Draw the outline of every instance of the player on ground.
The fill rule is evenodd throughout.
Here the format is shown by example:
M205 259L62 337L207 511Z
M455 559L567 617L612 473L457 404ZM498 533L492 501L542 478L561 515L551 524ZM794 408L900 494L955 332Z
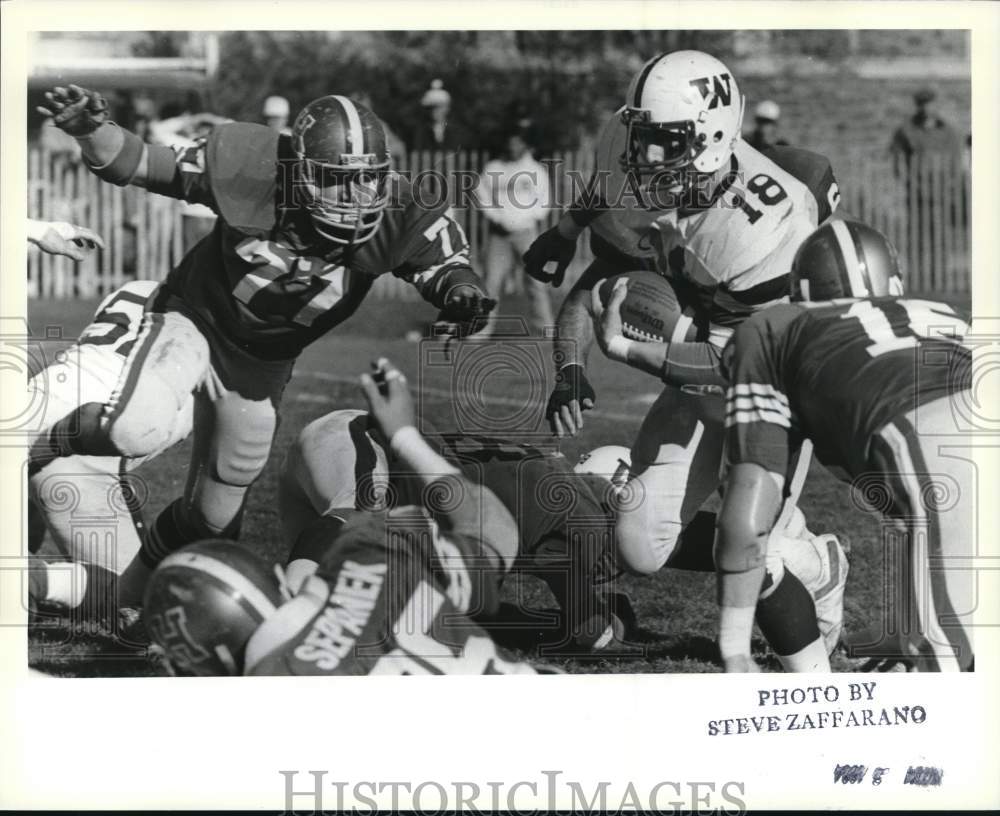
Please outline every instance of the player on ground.
M496 608L499 579L514 564L517 530L513 519L491 491L466 479L428 445L416 429L413 403L403 375L384 359L378 363L375 377L364 375L362 386L379 434L386 439L393 455L422 480L423 502L376 513L359 513L346 523L330 516L315 517L300 534L300 540L322 553L317 570L307 577L291 599L281 604L263 569L244 566L238 571L197 547L190 559L186 549L166 559L150 581L145 605L150 634L176 668L194 674L241 673L257 675L474 674L535 674L531 665L502 658L490 637L473 622L472 615L488 614ZM248 587L247 574L255 575L255 585Z
M744 98L726 65L702 52L682 51L656 57L645 64L630 84L626 104L608 123L598 149L597 168L590 187L554 228L539 238L524 258L528 272L546 277L545 266L555 263L557 276L571 258L576 239L585 226L590 226L596 258L567 297L559 314L556 356L560 366L547 413L557 435L575 434L596 398L584 372L592 340L591 289L608 275L646 268L669 278L684 301L711 322L707 343L636 344L618 359L656 376L667 386L647 414L631 451L631 478L647 499L618 515L617 536L623 567L637 574L651 574L670 562L679 534L718 486L725 410L721 396L705 392L722 385L718 357L731 329L751 313L788 297L788 273L797 247L834 209L839 195L828 160L818 155L785 146L763 155L740 138ZM842 619L841 598L848 565L839 544L829 549L830 538L812 536L797 513L786 531L788 538L808 540L822 563L808 586L817 596L831 574L838 577L827 600L819 599L825 629L834 640Z
M147 144L109 120L107 101L98 93L71 86L50 91L43 112L80 143L85 161L100 179L122 186L129 184L186 201L206 205L219 214L212 232L188 251L151 304L114 395L107 403L87 403L68 421L80 423L79 436L56 435L52 448L60 454L144 456L161 447L190 394L195 393L195 444L187 490L157 518L140 553L118 582L122 605L135 604L154 564L183 544L208 537L237 538L247 493L267 462L282 394L300 350L352 315L378 276L389 272L411 282L427 300L442 309L440 318L466 331L495 306L469 265L467 240L440 194L433 206L417 201L407 182L391 170L384 129L373 112L343 96L325 96L310 103L298 115L290 137L257 124L223 123L197 145L177 150Z
M719 640L726 671L751 671L750 642L754 602L769 578L764 562L767 535L781 508L782 491L803 440L812 440L818 459L885 515L885 552L901 554L902 570L888 579L899 600L889 612L885 642L869 644L868 654L892 659L903 656L921 670L967 670L974 660L969 628L973 606L973 575L967 564L974 554L974 468L962 451L964 405L971 405L971 353L959 343L969 326L946 304L904 299L894 248L877 231L855 222L835 221L820 228L801 246L792 270L792 298L814 303L780 305L752 317L737 329L723 355L728 378L725 463L728 470L716 551L721 605ZM816 644L817 631L800 618L798 646L810 641L818 662L826 655ZM903 652L889 637L899 632Z
M619 572L615 562L609 481L588 471L578 474L561 454L506 440L466 435L428 432L426 420L422 420L428 444L469 480L490 490L514 517L517 528L517 560L514 568L541 577L549 586L565 614L562 624L567 639L560 645L583 653L611 651L620 647L635 616L625 595L612 591L612 582ZM368 413L356 410L338 410L318 418L303 429L286 456L279 483L279 504L285 539L291 549L287 571L289 585L295 589L315 568L324 553L311 548L328 542L301 538L301 531L320 515L347 521L359 512L371 512L419 500L424 474L414 477L381 437Z
M143 457L102 456L34 457L29 469L29 552L37 553L47 528L59 553L70 558L70 563L33 560L29 584L30 597L35 605L82 609L87 616L103 616L115 610L102 607L112 597L92 594L109 587L105 573L120 574L138 553L145 530L140 507L147 492L128 472L185 438L191 431L193 398L189 397L165 434L162 447ZM43 406L41 420L28 445L48 445L54 425L84 404L107 402L114 390L137 339L145 307L158 285L155 281L133 281L116 290L100 303L91 323L83 330L77 341L29 381L29 390ZM65 427L67 433L77 432L75 428Z

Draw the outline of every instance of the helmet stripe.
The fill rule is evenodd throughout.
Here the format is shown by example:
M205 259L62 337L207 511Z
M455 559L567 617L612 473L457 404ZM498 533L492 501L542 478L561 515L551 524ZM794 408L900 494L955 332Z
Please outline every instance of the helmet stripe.
M160 565L175 565L199 570L234 588L257 612L264 620L276 611L276 607L266 595L251 581L236 569L214 558L198 553L180 551L163 560Z
M349 148L352 153L365 153L364 136L364 131L358 111L353 102L348 98L343 96L335 95L334 98L340 103L347 118L348 124L348 136Z
M853 297L867 297L870 293L863 272L865 268L863 257L859 253L846 222L838 219L828 223L837 240L847 277L845 283L848 290L847 294Z
M642 95L646 81L653 68L668 54L662 53L649 60L643 68L636 82L636 85L631 105L634 108L641 108Z

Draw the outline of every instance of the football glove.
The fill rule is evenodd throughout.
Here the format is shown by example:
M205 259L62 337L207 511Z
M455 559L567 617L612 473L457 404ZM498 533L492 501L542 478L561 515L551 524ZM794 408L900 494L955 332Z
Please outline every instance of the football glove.
M74 138L84 137L94 132L110 118L108 101L99 93L75 85L65 87L56 87L45 93L46 105L37 107L38 112L52 119L55 126Z
M482 291L473 286L464 284L453 287L446 297L445 305L437 316L435 327L437 331L459 337L465 337L486 327L488 317L497 304L497 300L489 297Z
M576 247L576 240L563 237L556 226L549 229L539 235L524 254L522 258L527 274L543 283L549 283L555 288L560 287L564 279L566 270L575 255ZM551 273L545 268L553 262L556 268Z
M570 406L574 401L579 403L581 410L592 408L596 401L596 393L585 376L584 368L577 364L569 364L561 369L557 375L555 385L548 402L546 410L546 416L550 421L565 406ZM589 405L583 404L589 400Z

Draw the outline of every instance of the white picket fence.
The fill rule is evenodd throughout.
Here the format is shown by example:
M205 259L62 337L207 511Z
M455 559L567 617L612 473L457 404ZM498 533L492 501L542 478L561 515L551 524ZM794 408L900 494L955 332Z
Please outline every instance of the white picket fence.
M92 228L104 237L108 247L77 264L63 258L29 251L27 276L29 296L50 298L89 297L105 294L132 278L163 279L207 224L182 203L132 188L121 188L101 182L80 163L63 154L48 154L34 148L29 155L28 215L34 218L71 221ZM965 173L938 157L915 163L907 170L897 172L887 157L856 154L833 160L842 193L841 209L883 231L899 250L909 289L918 292L966 293L970 291L970 251L969 182ZM475 151L444 156L413 152L398 164L405 170L436 169L449 175L482 167L486 156ZM592 167L592 153L580 151L557 156L557 182L564 184L563 202L570 197L570 169L585 177ZM455 210L469 237L475 259L485 243L486 220L478 209L456 206ZM373 290L374 297L411 299L417 296L411 286L391 276L383 276ZM592 259L584 240L568 276L572 281Z

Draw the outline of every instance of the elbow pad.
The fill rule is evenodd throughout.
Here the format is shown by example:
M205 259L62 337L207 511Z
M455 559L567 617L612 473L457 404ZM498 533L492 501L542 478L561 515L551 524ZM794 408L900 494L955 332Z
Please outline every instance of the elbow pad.
M146 145L137 135L112 123L106 123L88 136L78 140L90 142L92 153L98 156L114 155L106 164L97 166L89 164L91 171L101 179L118 186L126 186L131 182L141 162ZM120 145L116 145L120 138Z

